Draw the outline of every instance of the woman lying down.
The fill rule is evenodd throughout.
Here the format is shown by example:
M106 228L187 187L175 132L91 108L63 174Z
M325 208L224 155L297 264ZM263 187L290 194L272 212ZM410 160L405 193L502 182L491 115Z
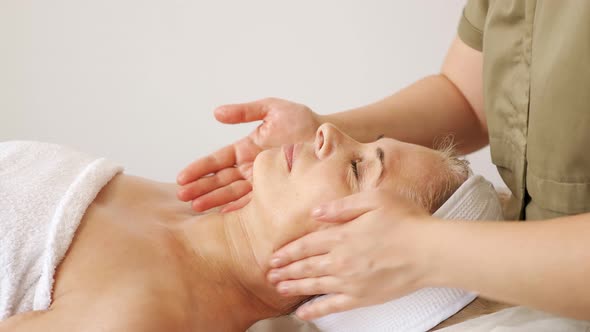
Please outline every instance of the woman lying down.
M30 142L0 142L0 223L2 238L0 250L0 331L243 331L258 320L290 313L307 298L281 297L267 280L268 262L274 250L322 226L309 218L310 209L318 204L375 186L387 188L414 201L433 212L468 178L468 166L445 153L385 138L369 144L359 144L332 127L324 125L319 130L315 142L296 144L290 164L284 149L266 150L256 158L253 171L253 197L248 205L234 212L196 215L189 206L175 198L177 186L123 174L120 167L104 159L96 159L56 145ZM359 154L368 156L366 173L370 180L368 185L358 186L354 161Z

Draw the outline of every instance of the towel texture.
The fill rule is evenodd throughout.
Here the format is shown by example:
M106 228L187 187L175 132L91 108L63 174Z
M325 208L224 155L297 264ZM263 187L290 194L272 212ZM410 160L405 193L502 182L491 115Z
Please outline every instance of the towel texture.
M409 332L422 332L430 329L457 312L476 298L476 294L462 290L446 288L425 288L398 299L379 305L357 309L330 315L314 320L313 323L322 331L330 332L365 331L369 332L384 331ZM479 175L472 175L436 212L434 216L444 219L467 220L502 220L502 208L496 192L492 184Z
M55 270L63 258L72 240L80 221L86 210L103 186L115 176L122 168L104 159L97 159L58 145L44 143L15 141L0 143L0 321L21 312L47 309L51 303L51 299Z

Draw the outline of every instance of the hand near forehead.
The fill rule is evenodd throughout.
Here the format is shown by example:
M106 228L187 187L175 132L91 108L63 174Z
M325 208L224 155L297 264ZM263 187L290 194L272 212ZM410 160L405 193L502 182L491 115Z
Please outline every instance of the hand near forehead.
M271 283L275 284L280 295L291 296L330 294L305 304L296 311L300 318L309 320L333 313L370 305L380 304L407 294L424 286L423 280L428 270L428 263L415 248L415 235L419 233L422 226L434 220L424 209L392 193L382 190L373 190L359 193L320 206L312 212L312 217L322 222L343 224L311 233L286 245L273 254L270 264L272 268L267 276Z
M313 138L316 130L320 124L319 116L306 106L275 98L270 98L242 104L225 105L217 108L214 112L217 121L228 124L234 124L258 121L263 121L254 131L247 136L209 155L194 161L178 174L177 181L181 187L177 194L179 199L185 201L192 201L192 207L195 211L200 212L229 203L221 210L225 212L237 209L247 204L251 188L252 168L254 160L261 151L286 144L300 142Z

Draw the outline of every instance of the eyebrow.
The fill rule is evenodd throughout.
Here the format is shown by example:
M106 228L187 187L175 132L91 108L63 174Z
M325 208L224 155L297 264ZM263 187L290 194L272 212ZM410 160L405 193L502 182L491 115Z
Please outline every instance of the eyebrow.
M381 166L381 170L380 174L376 183L376 186L378 186L383 178L385 171L384 158L385 160L384 152L382 148L378 147L376 149L376 154L378 158L380 161Z

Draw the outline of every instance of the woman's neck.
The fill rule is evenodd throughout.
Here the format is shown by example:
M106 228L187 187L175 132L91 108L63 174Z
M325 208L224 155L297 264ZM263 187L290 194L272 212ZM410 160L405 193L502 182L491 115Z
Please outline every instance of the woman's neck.
M257 224L263 221L257 219L253 210L246 207L236 212L224 214L214 213L192 218L178 226L176 231L187 254L192 257L187 265L190 289L193 294L192 298L196 305L207 302L205 318L228 324L228 330L244 330L258 320L287 313L302 299L283 299L266 280L267 264L273 249L272 238L266 238L259 230L264 228Z

